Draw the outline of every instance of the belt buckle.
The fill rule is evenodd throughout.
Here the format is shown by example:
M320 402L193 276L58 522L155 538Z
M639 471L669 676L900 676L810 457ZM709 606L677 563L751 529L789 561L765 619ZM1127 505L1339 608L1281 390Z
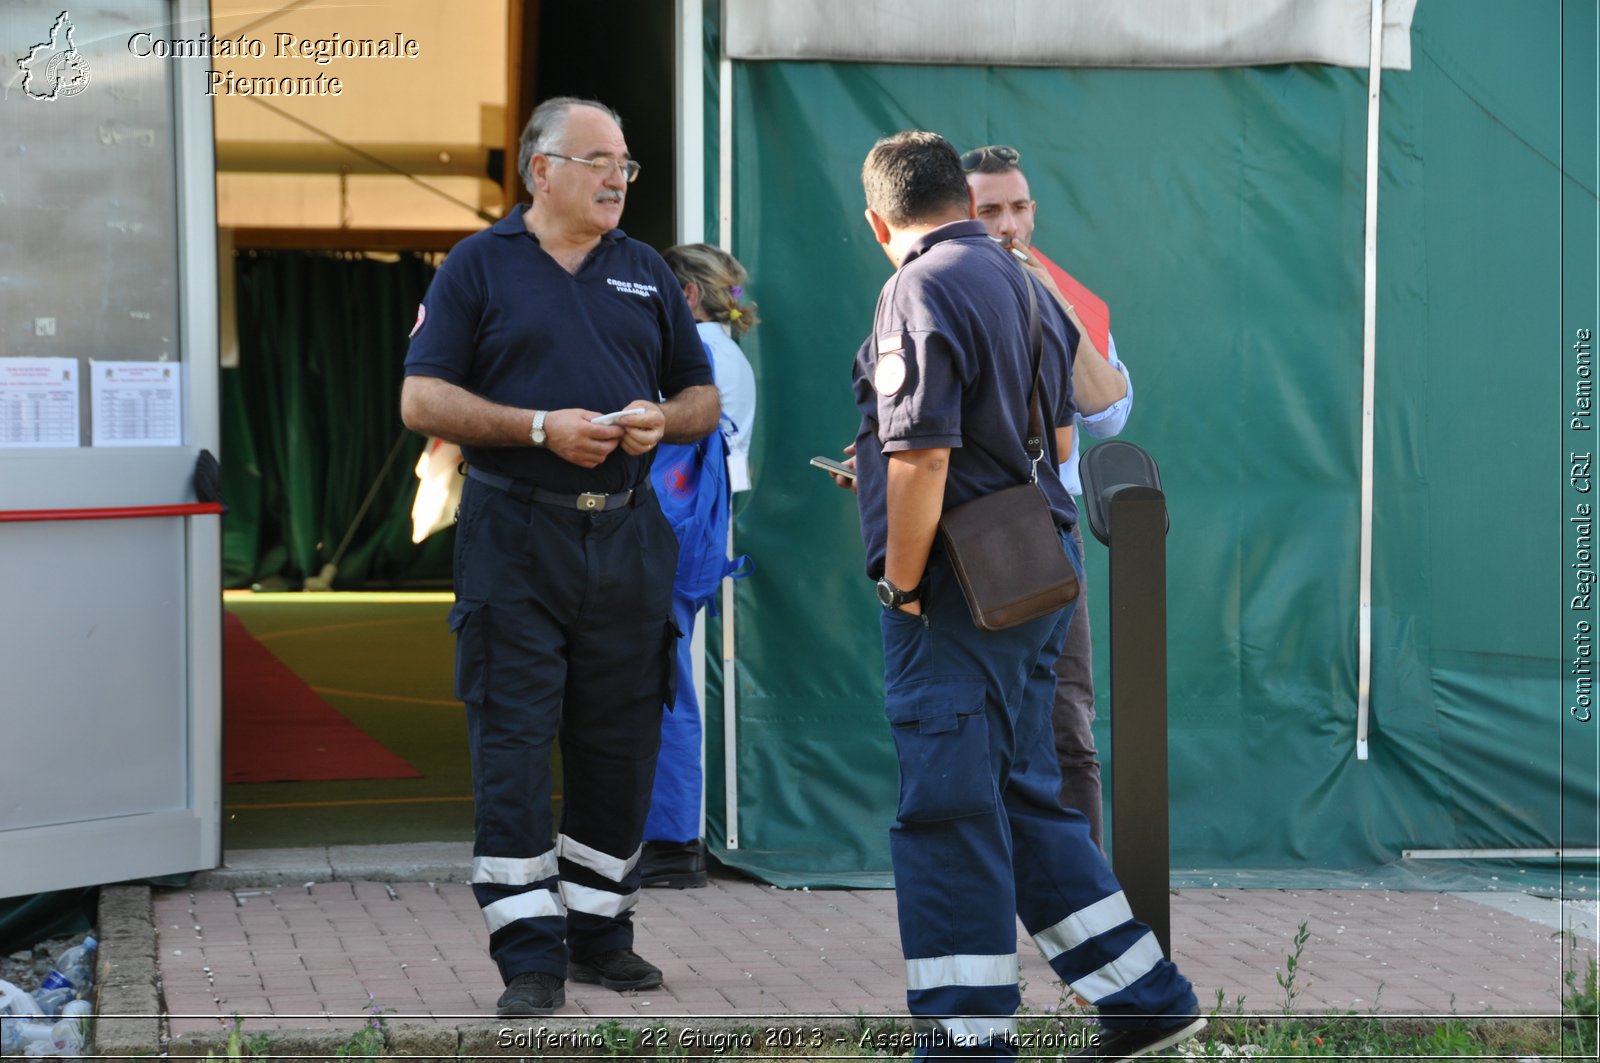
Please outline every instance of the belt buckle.
M600 493L584 493L577 496L577 507L581 510L605 510L608 494Z

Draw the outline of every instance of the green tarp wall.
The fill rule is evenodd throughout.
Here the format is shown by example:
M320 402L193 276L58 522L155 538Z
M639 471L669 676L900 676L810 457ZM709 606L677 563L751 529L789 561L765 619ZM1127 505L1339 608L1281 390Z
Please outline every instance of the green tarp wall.
M834 453L855 434L848 372L890 267L862 221L859 164L876 137L908 126L939 130L959 146L1017 144L1039 205L1038 243L1110 302L1117 345L1134 375L1137 403L1125 436L1158 458L1168 496L1173 868L1348 868L1388 864L1405 849L1595 845L1597 726L1571 716L1573 637L1595 614L1568 606L1579 552L1566 520L1576 500L1567 462L1575 330L1595 327L1594 6L1551 3L1422 2L1415 21L1413 69L1383 75L1370 761L1355 760L1366 71L1302 65L1220 70L1029 69L766 62L735 64L733 250L749 269L764 323L746 342L762 389L752 491L736 509L738 548L757 559L755 575L737 585L739 848L724 858L782 883L883 882L897 775L881 711L877 625L851 498L804 464L812 453ZM1098 676L1107 675L1105 550L1091 544L1088 559ZM714 846L726 842L717 693L712 694L709 810ZM1099 740L1105 754L1110 693L1101 683Z
M398 401L407 334L434 268L422 255L382 256L295 251L241 253L235 259L239 365L222 373L224 495L229 509L223 521L225 587L297 586L334 564L339 589L422 579L448 580L453 532L432 536L419 546L412 545L410 512L417 486L414 470L425 439L402 429Z

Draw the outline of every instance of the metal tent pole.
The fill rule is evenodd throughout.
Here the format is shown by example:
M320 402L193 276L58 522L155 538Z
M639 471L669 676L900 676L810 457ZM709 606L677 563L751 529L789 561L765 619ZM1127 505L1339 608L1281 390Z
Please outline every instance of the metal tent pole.
M1379 144L1383 19L1383 0L1372 0L1370 31L1365 232L1363 349L1363 382L1361 424L1360 525L1358 615L1358 663L1356 751L1357 760L1368 760L1368 734L1371 676L1372 541L1373 506L1377 272L1377 225L1379 170Z
M725 847L729 850L739 849L737 716L734 604L733 582L725 579L722 586L723 653L723 712L725 823ZM719 59L719 246L731 254L733 245L733 92L731 60L724 56ZM728 546L729 556L734 556L733 526L730 520Z

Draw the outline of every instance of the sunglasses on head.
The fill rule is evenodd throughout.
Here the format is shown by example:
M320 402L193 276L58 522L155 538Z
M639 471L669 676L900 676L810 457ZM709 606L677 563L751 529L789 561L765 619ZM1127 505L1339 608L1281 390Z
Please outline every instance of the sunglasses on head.
M1002 145L991 145L970 150L961 156L961 162L964 173L978 170L986 158L991 157L1005 165L1017 165L1020 161L1020 152L1013 147Z

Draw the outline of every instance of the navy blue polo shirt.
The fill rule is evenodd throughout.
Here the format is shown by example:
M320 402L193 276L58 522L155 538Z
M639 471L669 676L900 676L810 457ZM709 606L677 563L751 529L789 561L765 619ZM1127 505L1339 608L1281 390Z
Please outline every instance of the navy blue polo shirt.
M405 362L405 375L437 377L496 403L527 409L586 408L600 413L623 409L631 400L673 395L689 386L714 383L710 365L679 283L657 252L616 228L605 235L574 275L543 250L523 222L524 207L519 205L506 218L458 243L437 272L423 300ZM648 456L629 456L619 447L596 469L584 469L531 444L525 447L464 447L470 464L559 493L617 492L643 482Z
M1078 335L1048 293L988 235L981 222L971 220L943 225L915 242L880 294L872 333L856 356L853 372L854 395L863 420L857 438L858 501L869 578L883 575L887 530L885 485L886 455L897 451L952 448L943 502L945 510L1027 480L1031 469L1025 446L1033 362L1028 332L1026 283L1034 285L1044 333L1040 384L1047 450L1037 477L1059 524L1076 522L1076 507L1058 475L1054 427L1072 424L1071 361Z

